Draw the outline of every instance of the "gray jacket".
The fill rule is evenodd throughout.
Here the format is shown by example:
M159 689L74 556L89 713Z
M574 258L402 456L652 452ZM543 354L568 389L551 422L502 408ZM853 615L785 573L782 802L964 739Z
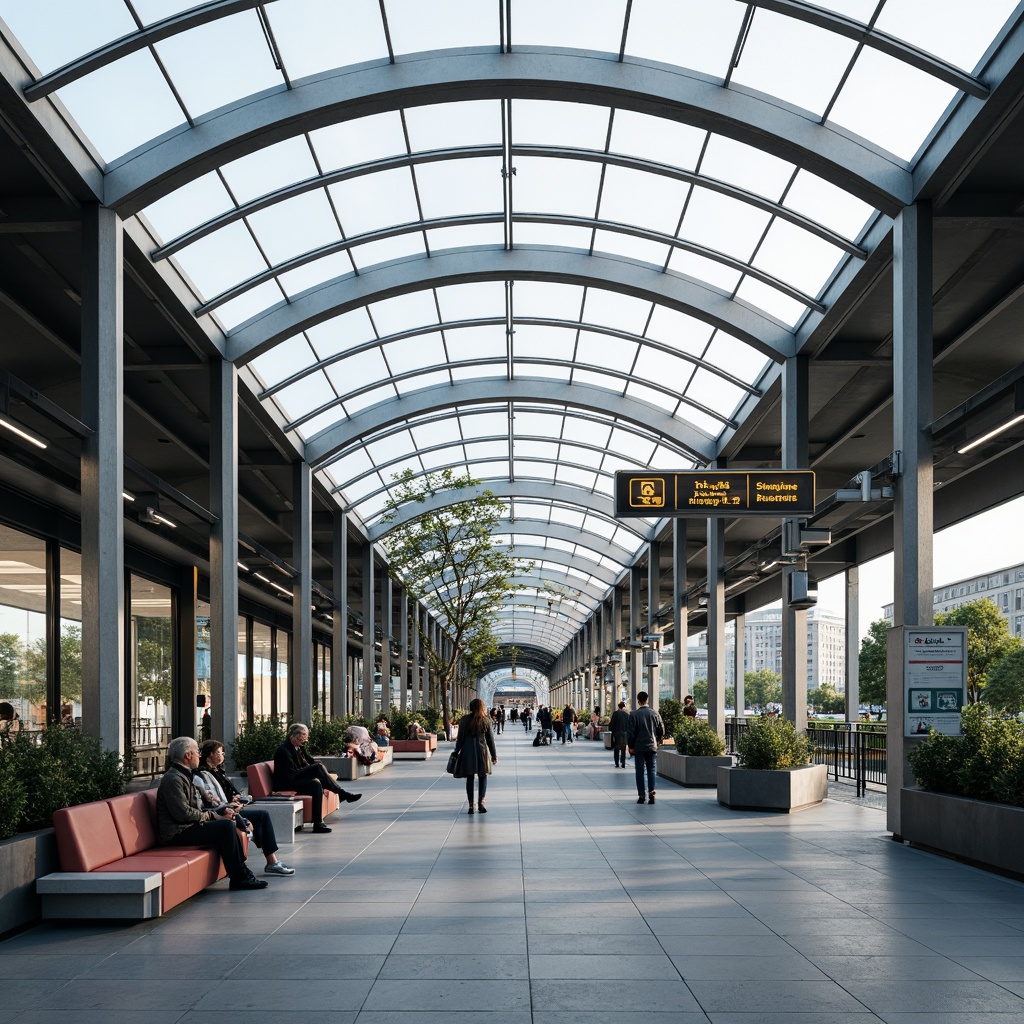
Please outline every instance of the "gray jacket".
M195 824L217 819L219 816L210 811L200 810L197 805L196 788L192 778L190 769L175 764L170 766L163 776L158 789L156 803L157 832L159 841L165 842L173 838L182 831Z
M627 746L636 752L657 751L661 741L664 737L665 733L663 721L658 713L645 704L630 713L627 731Z

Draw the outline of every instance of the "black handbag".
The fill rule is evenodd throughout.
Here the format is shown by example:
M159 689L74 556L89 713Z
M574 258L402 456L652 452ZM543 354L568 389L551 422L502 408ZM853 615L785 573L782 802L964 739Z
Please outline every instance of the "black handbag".
M446 767L446 772L454 775L459 759L459 752L453 750L449 756Z

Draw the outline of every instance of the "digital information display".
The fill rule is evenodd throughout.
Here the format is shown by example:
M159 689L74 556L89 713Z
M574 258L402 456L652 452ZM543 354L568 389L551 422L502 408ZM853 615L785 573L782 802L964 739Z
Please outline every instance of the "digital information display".
M924 736L932 730L947 735L959 735L961 731L961 709L966 702L966 627L908 627L905 632L903 657L905 698L904 736Z
M812 515L815 510L815 473L809 470L736 472L708 470L652 473L617 472L615 484L615 512L617 518L640 517L723 517L765 515L785 518Z

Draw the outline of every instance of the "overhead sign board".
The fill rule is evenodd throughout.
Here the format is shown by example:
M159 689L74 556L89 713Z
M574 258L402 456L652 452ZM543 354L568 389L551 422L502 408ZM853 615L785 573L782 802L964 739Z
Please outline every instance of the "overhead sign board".
M618 518L641 517L723 517L765 515L783 518L812 515L815 510L815 473L807 470L746 472L704 470L696 471L641 473L622 471L616 472L615 491L615 511Z

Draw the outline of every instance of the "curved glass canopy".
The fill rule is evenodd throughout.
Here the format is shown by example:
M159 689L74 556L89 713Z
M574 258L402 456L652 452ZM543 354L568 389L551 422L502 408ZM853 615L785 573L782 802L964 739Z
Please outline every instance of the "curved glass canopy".
M152 259L187 282L198 318L336 498L376 538L395 475L453 466L482 481L507 503L509 532L498 541L536 563L529 586L510 602L498 630L501 640L559 653L598 604L655 525L612 518L612 478L617 469L683 469L708 463L829 304L829 287L849 262L865 259L868 228L909 200L914 161L942 121L966 98L988 94L980 68L1016 6L1011 0L933 0L924 11L916 0L754 0L574 0L570 2L447 0L211 0L101 0L34 3L0 0L0 15L25 52L27 100L54 104L95 151L108 204L138 221Z

